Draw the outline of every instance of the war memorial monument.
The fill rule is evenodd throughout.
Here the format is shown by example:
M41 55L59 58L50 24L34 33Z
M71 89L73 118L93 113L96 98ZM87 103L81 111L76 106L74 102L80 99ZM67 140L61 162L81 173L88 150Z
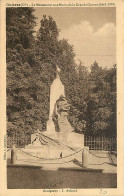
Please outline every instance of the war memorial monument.
M68 161L74 159L78 157L79 161L82 161L82 151L84 147L84 135L82 134L76 133L68 120L68 112L70 108L70 106L67 101L65 94L65 90L63 85L60 79L59 73L60 71L59 67L57 67L57 71L55 79L51 85L50 90L50 106L49 119L47 122L47 130L42 132L38 130L34 133L31 136L31 143L27 145L23 149L23 155L19 150L18 155L18 159L25 160L34 160L38 161L38 159L41 161L45 161L46 165L50 161L54 161L54 163L60 163L64 160Z

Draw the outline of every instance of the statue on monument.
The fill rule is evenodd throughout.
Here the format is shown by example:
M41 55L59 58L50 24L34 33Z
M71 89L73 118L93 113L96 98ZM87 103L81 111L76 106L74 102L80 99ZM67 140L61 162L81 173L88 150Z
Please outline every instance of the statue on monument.
M55 131L60 132L64 131L63 130L67 132L68 131L69 131L73 130L67 118L69 109L70 109L70 105L68 103L66 99L62 94L59 99L56 102L54 107L53 116L52 118L55 125Z
M47 123L47 130L45 133L45 134L51 136L49 137L54 138L63 143L67 143L67 141L69 137L70 133L74 132L73 131L73 128L69 122L68 119L68 112L70 109L70 103L69 105L65 96L65 91L64 86L61 81L59 74L60 73L60 69L58 66L56 70L57 70L56 77L52 84L51 83L50 94L50 106L49 119Z
M60 69L57 65L57 70L56 77L52 84L51 83L50 96L50 110L49 119L47 123L47 131L52 132L54 134L53 132L62 132L60 133L61 135L63 131L66 134L71 131L73 131L73 129L70 124L67 118L69 109L70 109L70 106L67 101L65 97L65 91L64 86L61 81L60 79L59 72L60 74Z

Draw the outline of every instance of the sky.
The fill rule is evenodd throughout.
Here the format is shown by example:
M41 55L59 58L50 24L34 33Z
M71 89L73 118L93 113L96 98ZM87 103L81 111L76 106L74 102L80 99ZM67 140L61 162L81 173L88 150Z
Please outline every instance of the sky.
M106 7L98 8L92 7L94 8L88 7L37 7L39 8L35 8L35 12L34 13L37 18L37 23L36 30L38 30L40 26L40 21L43 17L44 13L47 16L51 15L56 22L57 26L60 30L59 39L63 38L67 39L69 44L73 45L76 55L75 60L78 64L80 59L81 60L84 66L88 67L88 68L94 63L95 59L101 67L106 68L104 67L111 68L116 62L116 8L112 7L110 8Z

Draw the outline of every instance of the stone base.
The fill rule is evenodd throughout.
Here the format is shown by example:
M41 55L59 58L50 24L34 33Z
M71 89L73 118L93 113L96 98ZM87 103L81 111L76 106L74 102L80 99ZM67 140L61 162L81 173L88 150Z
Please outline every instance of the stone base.
M58 161L61 158L63 158L70 155L74 153L74 152L70 150L66 151L68 150L64 150L60 148L57 149L56 147L56 149L51 147L52 148L48 147L40 148L41 147L37 148L36 147L34 148L30 147L30 148L21 149L23 150L21 152L27 156L23 156L29 159L36 159L34 158L38 159L36 158L43 159L41 158L51 160L57 159Z
M31 144L28 145L18 153L18 159L38 161L47 163L58 163L69 162L72 160L76 159L81 162L82 160L82 153L84 146L84 135L81 135L74 132L71 132L68 137L67 140L63 140L61 137L60 133L58 133L54 132L54 135L46 131L46 132L41 133L40 132L38 137L37 133L31 135Z
M64 134L60 132L55 132L51 133L46 131L42 133L42 137L43 135L45 136L56 140L61 143L64 147L64 145L74 149L77 150L75 149L80 149L84 148L84 135L82 134L80 134L73 132L68 133L65 137L65 132ZM44 138L49 140L49 142L51 141L47 138Z

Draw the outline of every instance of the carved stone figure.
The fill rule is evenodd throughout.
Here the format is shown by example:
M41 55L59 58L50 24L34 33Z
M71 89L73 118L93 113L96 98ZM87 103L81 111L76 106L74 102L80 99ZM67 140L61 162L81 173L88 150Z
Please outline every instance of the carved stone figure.
M62 94L58 100L57 100L55 105L54 108L53 116L52 118L54 122L55 126L55 131L59 132L63 132L63 131L67 133L68 132L72 131L73 129L70 124L67 117L68 116L68 112L70 108L70 106L67 101L65 97Z

